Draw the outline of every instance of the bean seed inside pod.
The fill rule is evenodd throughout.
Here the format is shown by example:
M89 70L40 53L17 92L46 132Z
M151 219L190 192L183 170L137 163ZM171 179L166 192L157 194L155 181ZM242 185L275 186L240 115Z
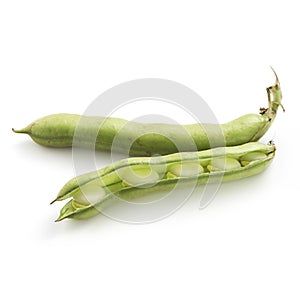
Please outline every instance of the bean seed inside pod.
M207 168L210 171L223 171L235 169L241 167L241 165L239 161L233 158L226 157L228 158L223 157L221 158L216 158L212 159L211 164L208 165Z
M192 162L185 162L181 163L177 163L173 164L169 167L169 172L178 177L186 177L198 175L204 172L204 170L200 163Z
M83 205L88 205L93 204L97 202L103 198L106 194L105 190L104 189L99 183L95 182L91 182L82 186L77 193L73 195L73 201L76 203Z
M244 166L249 164L250 162L260 160L267 158L267 155L265 153L254 151L256 152L251 152L246 154L240 158L241 164Z
M126 167L118 170L118 174L125 184L131 186L136 186L148 184L152 184L158 181L159 179L159 174L150 167L135 165L137 166Z

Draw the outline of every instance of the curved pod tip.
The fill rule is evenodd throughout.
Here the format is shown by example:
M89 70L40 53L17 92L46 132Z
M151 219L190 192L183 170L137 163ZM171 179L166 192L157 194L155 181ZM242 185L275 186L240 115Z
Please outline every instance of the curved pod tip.
M57 200L58 202L58 198L55 199L50 202L50 205L54 204Z
M270 65L270 67L273 72L275 76L275 85L280 85L279 79L277 74L273 67Z
M12 128L12 131L15 133L20 133L29 134L30 133L30 129L27 127L24 128L19 130Z

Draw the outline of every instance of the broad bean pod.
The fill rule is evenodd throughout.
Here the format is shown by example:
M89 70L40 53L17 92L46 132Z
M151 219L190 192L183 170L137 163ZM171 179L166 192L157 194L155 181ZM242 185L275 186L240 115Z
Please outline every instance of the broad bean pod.
M190 152L176 153L164 156L156 157L128 158L117 162L97 171L84 174L72 179L64 185L53 202L70 199L67 203L61 210L60 215L56 221L59 221L67 218L76 219L85 219L97 215L106 207L110 204L113 198L128 199L133 199L157 191L166 190L170 190L176 186L182 187L187 186L192 182L197 185L222 181L223 182L237 180L258 174L266 169L270 164L275 154L275 146L271 143L267 145L257 142L251 142L238 146L217 148L195 152Z
M113 150L119 152L124 152L130 156L143 156L164 155L177 152L198 151L215 147L240 145L249 142L258 141L266 132L270 127L275 118L279 105L283 108L281 103L282 95L279 81L275 71L276 81L274 85L267 88L268 102L268 109L261 108L260 114L247 114L222 125L216 124L191 124L187 125L161 124L156 123L146 124L128 121L123 119L106 117L90 116L83 116L72 114L56 114L47 116L37 120L21 130L17 130L13 129L14 132L27 134L37 143L44 146L53 147L70 147L74 146L85 147L92 147L103 150ZM117 143L114 143L116 137Z

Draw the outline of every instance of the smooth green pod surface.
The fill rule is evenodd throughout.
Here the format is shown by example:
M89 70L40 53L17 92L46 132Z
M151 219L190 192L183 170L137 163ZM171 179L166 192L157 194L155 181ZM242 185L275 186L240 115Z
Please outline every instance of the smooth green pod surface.
M258 142L251 142L240 146L216 148L197 152L191 152L177 153L159 157L127 158L97 171L84 174L72 179L62 188L53 202L67 199L71 199L62 209L59 217L57 221L67 218L85 219L100 213L102 208L110 204L110 200L114 197L125 199L132 199L157 191L171 189L178 185L183 186L191 184L190 183L203 184L222 181L223 182L241 179L257 174L266 169L274 157L275 151L275 145L265 145ZM97 196L96 188L100 188L100 192ZM247 161L247 164L242 164L241 161ZM82 194L86 194L86 198L82 197Z
M94 116L83 116L72 114L54 114L37 120L21 130L13 130L14 132L27 134L37 143L44 146L53 147L70 147L74 146L85 147L90 147L103 150L111 150L119 152L123 152L132 156L152 156L157 154L164 155L178 152L199 151L215 147L241 145L245 143L259 140L268 130L275 118L278 107L283 105L281 103L282 96L279 82L276 75L276 83L267 89L268 99L268 109L261 109L260 114L248 114L227 123L221 125L217 124L196 124L186 125L164 124L146 124L128 121L117 118L109 118Z

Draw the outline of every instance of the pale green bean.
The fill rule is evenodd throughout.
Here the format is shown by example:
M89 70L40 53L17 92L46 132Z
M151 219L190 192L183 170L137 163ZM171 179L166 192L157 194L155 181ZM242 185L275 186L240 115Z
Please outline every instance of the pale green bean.
M172 153L188 151L198 151L215 147L241 145L248 142L257 141L263 136L270 127L275 118L279 106L282 106L281 102L282 96L280 85L275 71L276 79L275 84L267 89L268 101L268 109L261 109L260 114L247 114L232 121L221 125L217 124L197 124L185 125L163 124L146 124L135 122L130 122L124 119L100 117L90 117L71 114L57 114L44 117L32 123L23 129L19 130L13 130L14 132L28 134L35 142L44 146L55 147L70 147L74 146L87 147L94 147L95 149L110 150L127 153L131 156L152 156L156 154L164 155Z

